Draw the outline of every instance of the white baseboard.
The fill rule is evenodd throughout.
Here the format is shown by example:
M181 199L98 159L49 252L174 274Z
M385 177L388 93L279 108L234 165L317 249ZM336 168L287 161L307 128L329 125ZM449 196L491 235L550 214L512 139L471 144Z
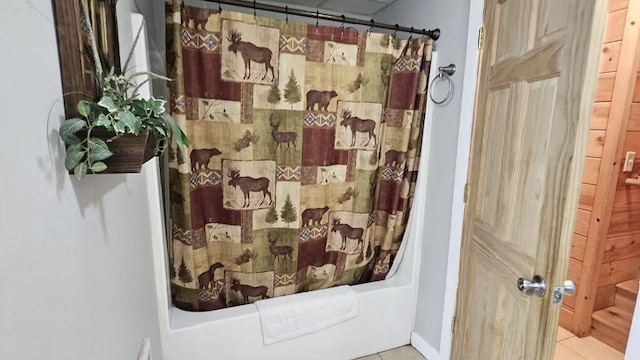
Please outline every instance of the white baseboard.
M446 360L441 358L440 352L431 346L431 345L415 332L411 332L411 345L423 356L428 360Z

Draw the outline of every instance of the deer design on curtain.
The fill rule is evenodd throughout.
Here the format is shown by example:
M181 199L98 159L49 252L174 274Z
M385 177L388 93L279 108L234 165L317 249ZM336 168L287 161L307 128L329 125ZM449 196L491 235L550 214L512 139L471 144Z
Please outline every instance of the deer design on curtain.
M263 299L344 284L355 284L384 279L399 249L409 216L417 175L432 42L424 40L401 41L388 35L282 21L237 13L181 6L177 0L168 9L167 44L168 74L175 74L170 97L171 113L192 140L187 163L173 151L169 171L170 226L171 234L169 253L173 303L183 310L204 311L245 304Z

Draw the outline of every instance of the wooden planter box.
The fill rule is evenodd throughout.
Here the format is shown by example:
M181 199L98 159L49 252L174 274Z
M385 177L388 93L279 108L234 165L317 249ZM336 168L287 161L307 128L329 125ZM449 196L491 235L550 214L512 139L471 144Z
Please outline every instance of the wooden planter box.
M137 135L126 134L109 142L108 140L114 136L113 132L100 129L96 129L91 132L92 137L99 138L107 142L110 150L114 154L103 162L107 165L107 169L99 174L134 173L140 173L142 165L158 154L155 153L156 142L155 136L146 131L142 131Z

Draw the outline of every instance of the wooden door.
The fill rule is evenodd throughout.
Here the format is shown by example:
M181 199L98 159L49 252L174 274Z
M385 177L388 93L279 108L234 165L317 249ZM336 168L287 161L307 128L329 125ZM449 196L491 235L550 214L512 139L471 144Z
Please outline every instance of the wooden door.
M454 360L530 360L553 359L560 304L553 304L553 287L562 285L566 275L588 130L596 83L599 52L606 13L606 0L485 0L485 42L481 57L469 175L468 199L466 204L460 275L452 354ZM548 290L544 297L525 295L517 289L518 278L532 279L535 275L543 276Z

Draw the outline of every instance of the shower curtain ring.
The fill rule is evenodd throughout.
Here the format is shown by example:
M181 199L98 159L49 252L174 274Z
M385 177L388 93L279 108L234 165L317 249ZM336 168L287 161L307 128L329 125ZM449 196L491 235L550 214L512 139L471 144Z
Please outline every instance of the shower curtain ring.
M316 28L316 32L318 31L319 23L319 12L317 9L316 14L316 22L315 26Z
M395 41L397 33L399 30L399 25L397 24L395 24L395 30L392 35L392 37Z
M254 21L257 16L256 11L256 0L253 0L253 7Z
M375 25L375 23L374 19L371 19L370 22L370 26L368 30L367 29L367 33L371 33Z
M222 12L222 9L220 1L218 1L218 8L219 12Z
M342 21L340 28L341 28L341 37L344 36L345 24L345 15L343 15L345 14L341 15Z
M289 18L288 10L288 6L285 6L285 24L288 24Z

